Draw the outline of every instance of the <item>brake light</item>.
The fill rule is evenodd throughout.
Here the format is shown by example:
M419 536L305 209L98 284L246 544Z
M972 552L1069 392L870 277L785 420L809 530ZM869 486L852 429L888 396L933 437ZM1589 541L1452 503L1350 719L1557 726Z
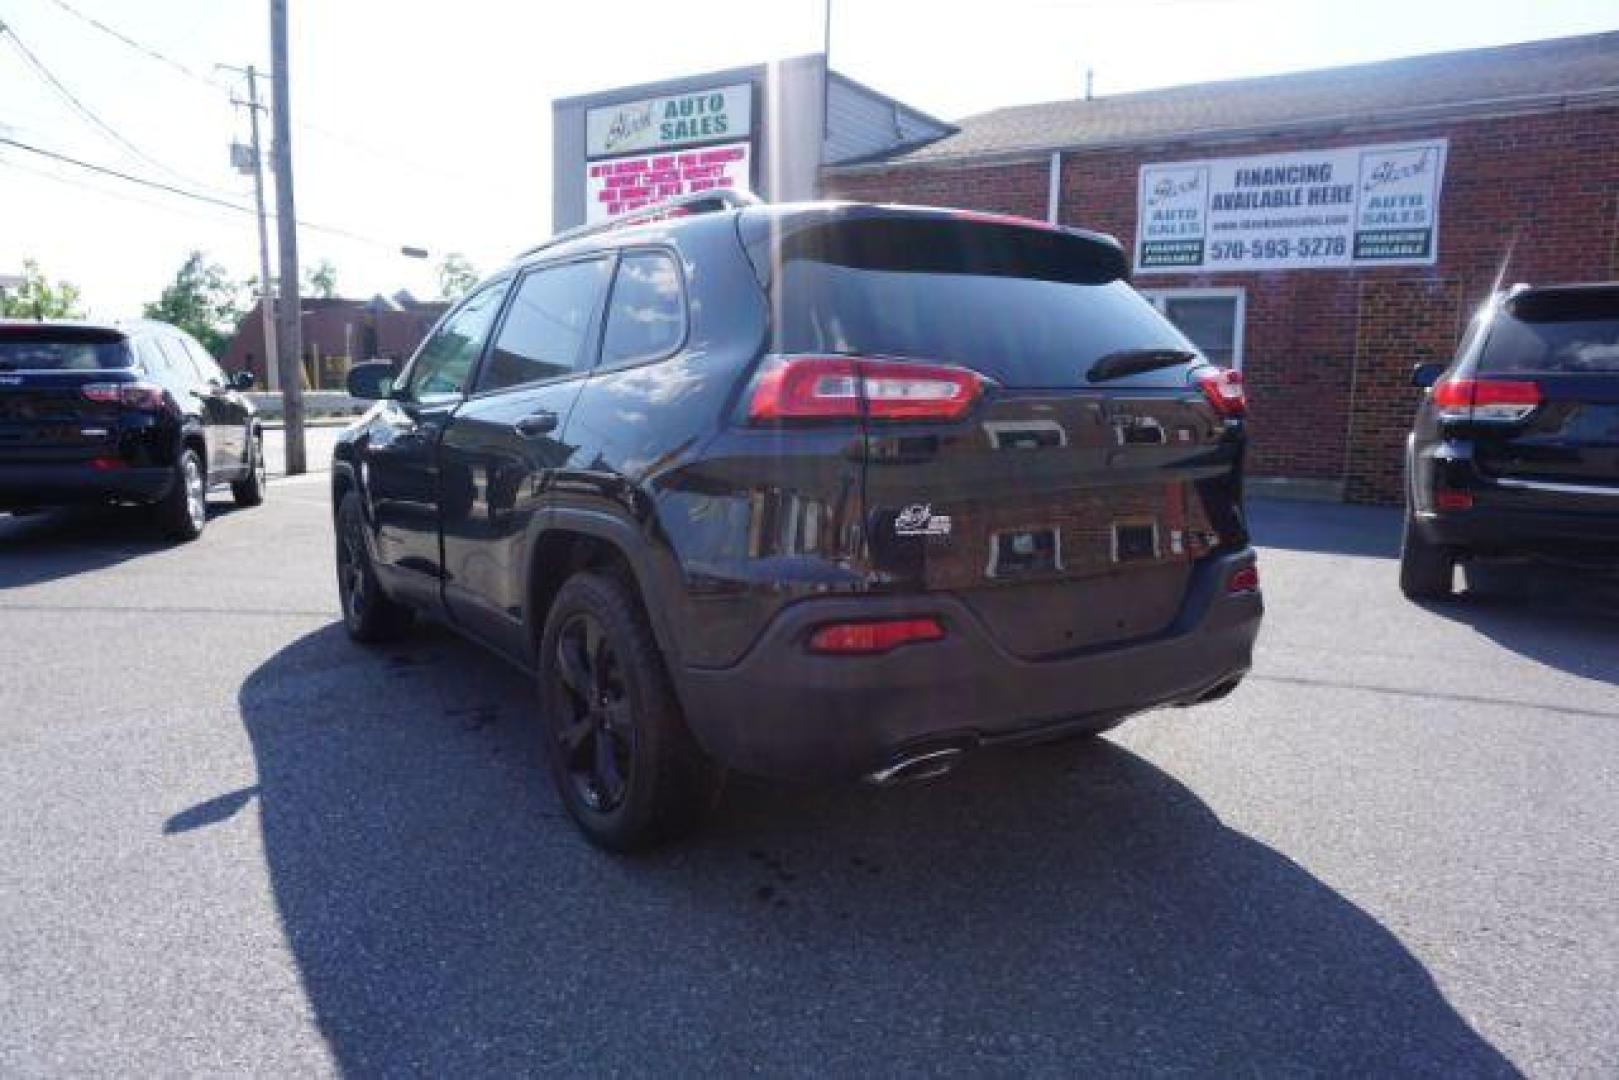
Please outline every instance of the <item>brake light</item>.
M840 623L826 625L817 629L809 639L810 652L834 655L870 655L884 653L906 644L942 640L945 635L944 629L934 617L872 622Z
M1538 384L1530 381L1447 379L1436 384L1432 391L1432 400L1442 419L1500 423L1513 423L1527 418L1542 402Z
M982 381L976 373L956 367L843 357L791 356L773 360L757 378L747 413L753 422L855 419L863 415L872 420L897 421L951 421L964 416L982 393Z
M1235 370L1217 368L1203 371L1196 376L1196 381L1209 403L1223 419L1240 419L1246 414L1246 395L1241 374Z
M126 468L128 463L121 458L103 456L91 459L90 464L91 468L98 471L111 471Z
M136 382L132 383L91 383L81 386L81 393L89 400L106 404L115 404L126 408L146 410L156 410L162 408L164 400L164 390L155 384Z
M1445 488L1437 488L1435 492L1435 504L1438 509L1448 511L1459 511L1471 509L1474 502L1472 493L1464 490Z
M1229 595L1256 593L1260 590L1260 581L1258 568L1256 564L1250 564L1239 568L1232 573L1228 579L1226 588Z

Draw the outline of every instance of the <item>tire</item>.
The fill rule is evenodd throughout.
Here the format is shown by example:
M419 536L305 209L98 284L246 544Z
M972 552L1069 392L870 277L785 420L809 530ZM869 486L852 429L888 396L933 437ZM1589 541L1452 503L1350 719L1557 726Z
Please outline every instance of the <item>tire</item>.
M262 435L255 432L249 442L249 465L247 475L241 479L232 483L232 492L235 503L242 507L253 507L263 504L267 487L267 471L263 451L263 442Z
M1420 601L1437 601L1451 599L1454 594L1454 570L1456 559L1454 552L1427 539L1417 527L1409 508L1404 517L1400 562L1400 588L1408 599Z
M157 526L168 539L183 542L193 541L202 535L207 519L206 497L207 493L207 477L200 456L192 448L184 447L174 467L174 479L167 494L152 507Z
M351 490L342 497L336 517L336 565L339 595L345 628L351 638L362 643L376 643L394 640L404 635L413 624L413 614L409 608L386 595L376 577L365 535L365 523L359 496Z
M658 647L632 588L616 576L582 571L563 583L547 618L538 664L542 721L552 775L568 813L593 845L622 853L674 840L691 833L715 804L723 784L723 772L704 755L684 722Z

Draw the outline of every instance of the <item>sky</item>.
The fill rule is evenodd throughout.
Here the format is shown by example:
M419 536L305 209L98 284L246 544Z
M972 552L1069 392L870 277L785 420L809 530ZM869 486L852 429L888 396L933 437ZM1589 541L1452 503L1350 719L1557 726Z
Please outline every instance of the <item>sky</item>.
M293 145L301 263L333 262L341 295L366 297L403 288L422 298L437 295L436 262L454 250L488 271L547 236L550 226L550 103L553 98L820 51L825 0L615 0L601 4L460 0L453 4L395 0L290 0ZM1616 0L1095 0L832 0L832 67L935 116L956 119L1008 105L1080 96L1090 68L1098 95L1618 29ZM228 101L238 77L215 64L269 66L268 0L0 0L0 18L16 36L0 35L0 136L249 207L252 181L229 166L229 143L247 138L246 114ZM253 217L89 172L0 143L0 274L17 273L25 257L80 287L93 317L128 316L159 294L191 249L200 249L239 279L258 273ZM19 42L115 136L88 119L22 57ZM165 59L157 59L89 25L95 19ZM399 256L402 244L428 249L426 262Z

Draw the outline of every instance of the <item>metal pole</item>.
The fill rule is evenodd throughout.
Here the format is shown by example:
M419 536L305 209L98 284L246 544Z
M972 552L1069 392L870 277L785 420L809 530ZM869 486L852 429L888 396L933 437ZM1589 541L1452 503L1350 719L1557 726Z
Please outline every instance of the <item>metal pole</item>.
M265 370L268 390L278 389L280 382L278 375L279 357L276 345L274 296L272 290L271 281L259 115L262 106L258 98L256 69L250 64L246 70L249 92L249 106L252 144L254 157L253 167L260 269L260 301L263 330Z
M307 470L301 364L301 326L295 208L292 175L290 106L286 0L270 0L272 62L273 120L272 160L275 167L280 271L279 290L280 294L278 366L282 382L286 451L286 468L288 475L299 475Z

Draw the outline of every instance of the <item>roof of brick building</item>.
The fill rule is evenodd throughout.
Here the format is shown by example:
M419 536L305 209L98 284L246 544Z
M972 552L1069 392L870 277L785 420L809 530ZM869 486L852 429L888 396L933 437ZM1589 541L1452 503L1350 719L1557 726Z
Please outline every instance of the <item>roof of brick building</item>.
M1292 74L1250 78L1117 95L1002 108L960 120L957 133L873 165L1014 156L1046 151L1271 133L1295 128L1423 118L1436 114L1523 110L1619 95L1619 32L1615 32L1422 56Z

